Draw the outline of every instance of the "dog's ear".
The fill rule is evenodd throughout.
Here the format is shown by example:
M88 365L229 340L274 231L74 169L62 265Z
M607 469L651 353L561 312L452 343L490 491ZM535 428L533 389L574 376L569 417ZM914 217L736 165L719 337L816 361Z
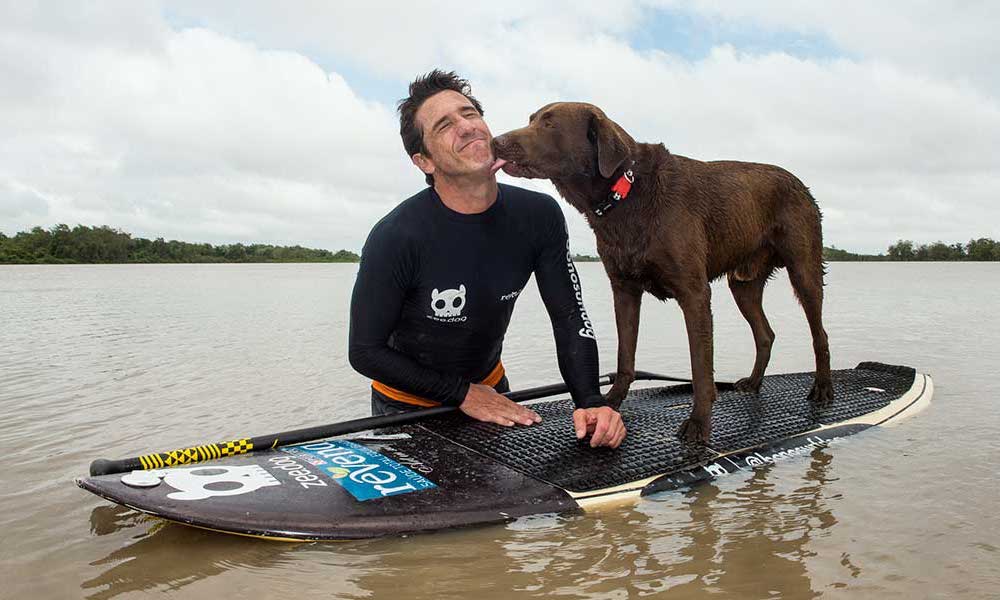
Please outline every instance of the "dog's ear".
M629 146L624 133L618 125L601 114L593 113L589 125L588 137L597 149L597 155L598 169L602 177L609 179L629 156Z

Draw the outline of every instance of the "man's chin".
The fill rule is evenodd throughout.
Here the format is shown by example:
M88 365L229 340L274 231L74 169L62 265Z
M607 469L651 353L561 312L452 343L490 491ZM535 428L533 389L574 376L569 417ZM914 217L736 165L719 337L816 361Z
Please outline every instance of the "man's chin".
M478 161L474 163L470 161L453 170L438 168L437 173L445 177L470 181L482 179L490 179L494 178L496 173L500 168L494 169L495 163L492 159L489 161Z
M476 165L469 170L476 173L482 173L488 176L493 177L503 166L506 161L502 161L493 157L491 153L489 156L480 161L476 160Z

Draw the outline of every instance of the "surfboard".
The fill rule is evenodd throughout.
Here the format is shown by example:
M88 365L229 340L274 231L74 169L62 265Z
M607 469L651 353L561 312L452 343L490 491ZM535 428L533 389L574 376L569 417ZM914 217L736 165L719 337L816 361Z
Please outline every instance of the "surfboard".
M226 457L196 465L78 478L76 484L102 498L170 521L233 534L288 541L360 539L509 521L524 515L574 511L691 486L710 479L785 461L842 443L846 437L870 429L894 425L928 405L934 392L931 378L911 368L877 363L860 363L856 368L833 371L835 401L817 410L806 399L814 378L812 372L766 376L759 394L721 390L713 410L713 432L709 445L683 444L675 434L691 407L691 384L632 390L621 409L629 434L620 449L593 448L573 435L569 398L531 404L544 420L534 426L509 428L474 421L457 412L415 424Z

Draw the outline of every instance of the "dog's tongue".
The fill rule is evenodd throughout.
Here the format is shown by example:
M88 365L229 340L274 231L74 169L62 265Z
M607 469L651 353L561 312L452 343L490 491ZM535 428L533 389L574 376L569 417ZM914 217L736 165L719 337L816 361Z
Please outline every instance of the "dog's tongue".
M491 174L495 174L508 162L503 159L497 158L493 164L490 170Z

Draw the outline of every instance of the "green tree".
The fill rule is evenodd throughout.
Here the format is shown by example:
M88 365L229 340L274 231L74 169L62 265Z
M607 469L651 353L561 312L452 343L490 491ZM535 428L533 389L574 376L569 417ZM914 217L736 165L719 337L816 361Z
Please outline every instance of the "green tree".
M70 260L75 260L76 249L75 244L75 239L71 230L67 224L58 224L50 229L50 247L49 252L55 259Z
M948 245L940 241L938 241L929 245L927 249L928 259L934 261L945 261L952 260L952 248Z
M902 261L914 260L915 255L912 241L899 239L895 244L890 245L887 251L887 254L891 260Z
M929 260L929 250L927 244L919 244L914 251L913 260L920 261L925 261Z
M997 246L996 242L989 238L981 238L968 241L966 253L969 260L976 261L985 261L994 260L994 252Z
M360 256L352 252L345 250L341 250L333 254L333 260L340 262L356 262L360 260Z
M951 256L950 260L966 260L967 256L965 250L964 245L960 243L954 243L950 246L951 250Z

